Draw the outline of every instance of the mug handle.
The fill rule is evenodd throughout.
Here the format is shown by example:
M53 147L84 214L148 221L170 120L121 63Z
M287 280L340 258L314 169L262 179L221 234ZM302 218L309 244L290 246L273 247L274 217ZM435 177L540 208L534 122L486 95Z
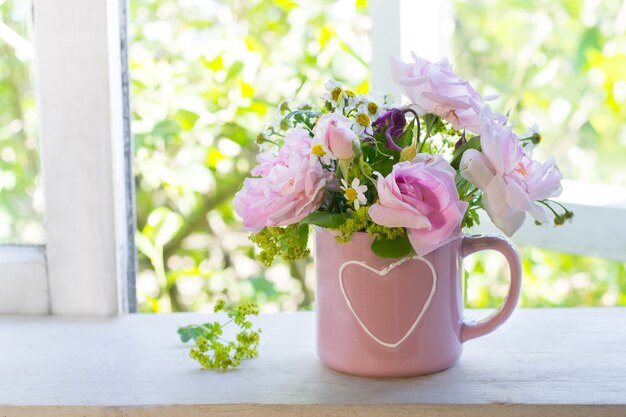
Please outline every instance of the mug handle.
M522 274L520 256L512 243L504 237L496 235L477 235L475 236L463 236L461 255L465 257L478 251L491 249L499 252L504 255L508 263L510 271L510 281L508 293L500 307L493 313L489 316L478 321L470 321L464 320L461 329L461 341L463 342L488 334L496 329L510 317L516 306L520 295Z

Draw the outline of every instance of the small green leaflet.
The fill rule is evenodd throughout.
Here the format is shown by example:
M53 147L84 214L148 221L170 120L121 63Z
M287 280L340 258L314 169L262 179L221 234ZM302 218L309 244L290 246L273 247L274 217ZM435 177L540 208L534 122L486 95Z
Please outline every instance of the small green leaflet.
M462 145L455 151L454 156L450 164L450 165L456 169L458 169L460 164L461 159L465 151L469 149L475 149L480 150L481 147L480 142L480 136L472 136L467 142Z
M351 216L347 213L333 213L321 211L317 211L310 214L300 221L301 224L308 224L315 225L331 229L335 229L339 227L345 223Z
M382 258L400 258L407 255L411 252L412 246L405 232L402 236L395 239L388 239L378 234L371 246L372 251L378 256Z
M179 335L182 342L186 343L190 340L196 340L199 336L210 338L214 331L214 323L207 323L200 325L192 325L181 327L179 327L177 332Z

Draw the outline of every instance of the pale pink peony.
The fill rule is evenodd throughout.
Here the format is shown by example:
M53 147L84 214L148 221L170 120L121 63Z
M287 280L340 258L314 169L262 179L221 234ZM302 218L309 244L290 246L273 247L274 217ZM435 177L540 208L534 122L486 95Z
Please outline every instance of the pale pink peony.
M320 144L325 152L329 153L331 158L342 160L352 159L355 155L353 147L353 143L358 140L356 133L351 130L352 121L348 118L342 115L334 113L328 113L319 118L314 129L314 134L313 145Z
M460 166L460 174L484 193L482 199L484 208L496 226L508 236L514 234L522 225L528 211L538 222L547 223L548 219L544 208L535 201L558 196L562 192L561 181L562 177L552 158L543 164L534 160L527 154L516 136L508 126L496 122L487 106L481 116L481 143L482 153L474 149L467 150L463 155Z
M256 232L267 226L284 226L297 223L320 206L324 193L324 188L331 179L332 173L324 170L316 157L311 159L311 138L305 129L293 129L287 133L284 144L277 156L267 152L263 153L258 156L259 165L253 169L252 174L259 177L245 179L243 187L236 195L234 201L235 212L243 219L245 229Z
M378 176L377 187L379 202L370 206L369 215L375 223L389 227L405 227L413 248L418 255L423 256L461 235L460 224L467 206L467 202L461 202L455 184L455 171L441 155L418 154L414 160L396 164L390 174L386 177Z
M480 115L483 105L483 97L465 80L453 73L447 58L443 58L436 64L419 57L412 53L414 63L406 63L395 57L390 57L393 80L401 87L401 92L411 100L413 108L420 114L430 113L441 117L449 122L457 129L467 129L478 133L480 126Z
M252 175L262 177L268 175L270 169L277 163L285 165L292 154L296 154L304 156L310 155L312 143L312 139L307 130L300 128L295 128L288 131L285 137L283 146L279 149L277 157L271 151L262 152L257 155L257 162L259 163L251 172Z

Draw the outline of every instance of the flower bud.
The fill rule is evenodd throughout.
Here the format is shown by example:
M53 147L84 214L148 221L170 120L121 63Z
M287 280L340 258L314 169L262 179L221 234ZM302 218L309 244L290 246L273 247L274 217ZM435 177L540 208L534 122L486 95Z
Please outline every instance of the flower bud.
M292 126L290 121L286 118L285 118L281 120L280 124L280 128L283 130L287 130L291 128Z
M417 154L417 151L416 146L411 145L403 149L402 150L400 154L400 161L410 161L414 159Z
M287 101L283 101L280 105L280 111L283 112L289 112L290 110L289 106Z
M531 142L536 145L537 143L538 145L541 141L541 136L539 133L535 132L530 138Z

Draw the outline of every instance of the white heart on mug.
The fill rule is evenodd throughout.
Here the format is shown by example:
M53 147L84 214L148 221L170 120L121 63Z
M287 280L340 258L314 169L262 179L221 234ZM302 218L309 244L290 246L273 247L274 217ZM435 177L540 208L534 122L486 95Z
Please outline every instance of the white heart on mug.
M355 260L346 261L341 266L339 270L339 285L346 304L353 315L366 334L382 346L390 348L395 348L405 341L415 329L421 320L429 306L434 296L437 285L437 276L435 268L430 261L423 257L416 255L415 256L404 258L397 261L382 269L376 269L364 262ZM386 342L375 335L366 325L354 308L347 294L344 283L343 273L346 267L353 265L358 266L373 272L383 279L392 271L401 265L411 260L417 260L422 262L428 266L432 274L432 285L429 295L414 321L412 322L410 327L404 335L398 340L394 342Z

